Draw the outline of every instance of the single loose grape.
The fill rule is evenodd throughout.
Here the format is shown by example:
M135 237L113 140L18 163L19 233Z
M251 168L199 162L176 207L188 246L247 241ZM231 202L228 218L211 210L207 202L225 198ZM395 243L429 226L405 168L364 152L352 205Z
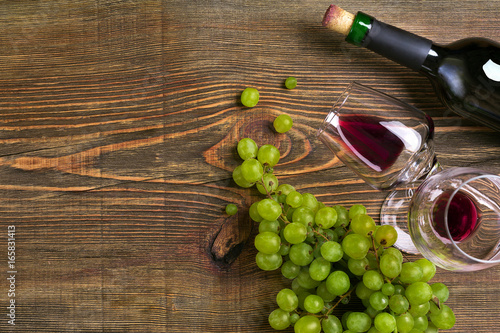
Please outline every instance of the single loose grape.
M265 164L271 167L275 166L279 161L280 157L280 153L278 149L275 146L268 144L261 146L258 151L257 156L258 161L263 165Z
M274 122L273 120L273 125L277 133L284 133L288 131L292 128L293 124L293 121L291 117L287 114L282 114L275 118Z
M241 95L241 101L244 106L249 107L253 107L258 104L259 98L259 93L257 89L250 87L246 87L243 91Z
M290 326L291 322L290 321L290 317L289 312L283 310L279 308L271 312L268 318L268 321L271 327L276 330L283 330Z
M250 138L243 138L238 142L237 147L237 151L239 156L244 160L257 157L258 147L254 140Z
M295 77L291 76L285 80L285 85L287 89L294 89L297 85L297 79Z
M225 210L226 214L231 216L236 214L238 210L237 206L234 204L228 204L225 208Z

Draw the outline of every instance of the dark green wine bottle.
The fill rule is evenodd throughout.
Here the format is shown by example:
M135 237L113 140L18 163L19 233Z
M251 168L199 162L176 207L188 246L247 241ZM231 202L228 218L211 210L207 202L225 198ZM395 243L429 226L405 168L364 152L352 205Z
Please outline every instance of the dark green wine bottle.
M468 38L446 45L437 45L428 39L379 21L367 14L359 12L355 15L347 12L332 4L324 15L323 25L331 29L346 35L346 40L352 44L364 47L400 64L417 71L428 77L431 81L437 94L444 105L463 117L472 119L495 130L500 131L500 44L485 38Z

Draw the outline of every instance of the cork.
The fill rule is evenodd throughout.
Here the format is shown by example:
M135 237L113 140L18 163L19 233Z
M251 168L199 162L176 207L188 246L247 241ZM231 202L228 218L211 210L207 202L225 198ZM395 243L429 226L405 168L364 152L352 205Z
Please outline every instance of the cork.
M326 11L322 22L323 26L342 34L347 36L348 35L354 20L355 16L354 14L348 12L337 6L332 4Z

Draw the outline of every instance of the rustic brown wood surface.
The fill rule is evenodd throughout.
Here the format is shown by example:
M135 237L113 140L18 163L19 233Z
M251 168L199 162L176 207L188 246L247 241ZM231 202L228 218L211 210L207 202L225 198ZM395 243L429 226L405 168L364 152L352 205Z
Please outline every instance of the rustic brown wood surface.
M2 0L0 10L0 258L0 332L272 332L266 317L275 306L276 291L291 284L277 272L263 272L256 267L253 243L257 228L247 217L248 206L259 197L255 189L238 189L231 179L231 170L240 162L235 153L235 142L246 135L261 143L275 143L284 155L276 171L280 179L314 195L327 204L364 203L376 221L384 194L369 188L327 151L315 137L316 130L337 95L352 79L387 92L424 110L436 120L436 150L443 166L474 166L500 174L500 145L499 134L452 114L439 104L428 81L414 72L346 42L321 26L322 15L330 3L323 1L208 0L122 1ZM490 37L500 42L500 1L396 1L390 0L342 1L337 4L352 12L362 10L382 20L444 44L468 36ZM452 289L449 304L457 315L457 324L450 332L496 332L500 326L500 267L474 273L452 273L439 270L434 280L446 283ZM7 238L9 226L15 226L15 297L10 296ZM269 126L274 116L286 112L294 118L295 126L288 134L275 135ZM258 106L249 110L239 103L239 95L246 86L257 87L262 95ZM238 204L240 214L229 219L222 211L228 203ZM285 90L283 80L292 74L299 80L297 89ZM10 299L15 299L15 326L8 323Z

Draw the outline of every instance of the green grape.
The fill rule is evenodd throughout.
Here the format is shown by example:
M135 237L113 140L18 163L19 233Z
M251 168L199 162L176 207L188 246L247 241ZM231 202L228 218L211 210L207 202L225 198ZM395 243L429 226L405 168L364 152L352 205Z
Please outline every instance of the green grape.
M286 197L286 202L290 207L297 208L301 206L303 202L302 194L297 191L291 191Z
M381 333L389 333L393 332L396 328L396 320L393 315L390 314L386 312L382 312L378 314L377 314L374 320L374 325L377 330Z
M256 222L260 222L259 223L264 220L260 215L258 212L258 211L257 207L260 201L257 201L252 204L249 209L249 214L251 219Z
M393 284L391 283L386 283L382 286L381 291L382 293L387 296L392 296L395 292L395 288Z
M279 249L278 253L283 256L287 256L289 254L290 246L289 244L282 243L280 247L280 251Z
M389 225L381 225L376 231L374 237L376 243L381 245L385 247L388 247L393 245L396 243L398 235L396 230L393 226Z
M298 306L298 298L296 294L292 290L288 288L285 288L279 291L276 297L276 301L278 305L281 309L285 311L290 312L294 311Z
M304 307L307 312L314 314L320 312L324 307L324 302L323 300L320 296L312 294L306 297L304 301Z
M250 138L243 138L238 142L237 147L237 151L239 156L244 160L245 160L257 157L258 147L254 140Z
M439 329L431 322L429 322L428 325L427 330L426 328L425 333L438 333Z
M350 282L349 277L345 272L340 270L336 270L330 274L326 280L326 284L328 291L334 295L339 296L345 294L349 290L350 286Z
M326 279L330 273L331 267L331 263L322 257L318 257L311 262L309 269L309 273L312 279L316 280L317 281L322 281Z
M281 194L288 195L290 192L295 191L295 189L292 185L288 184L280 184L277 189L276 191L280 196Z
M259 233L261 233L266 231L275 232L273 233L279 234L281 227L280 222L279 222L276 220L270 221L266 220L262 220L259 224Z
M352 314L352 311L347 311L342 315L341 320L342 326L347 329L347 319L351 312Z
M409 311L410 314L415 317L424 316L430 311L430 302L426 302L428 303L418 304L411 304Z
M283 234L286 241L292 244L296 244L304 242L307 236L307 228L303 224L295 222L286 225Z
M310 274L310 270L309 266L302 266L299 274L296 279L300 286L307 289L308 290L315 288L317 288L321 283L321 281L314 280L311 276Z
M241 167L241 173L246 181L250 183L254 183L260 180L261 180L262 177L264 173L263 167L261 163L257 160L255 159L249 159L242 162Z
M381 273L390 279L394 279L395 278L400 274L402 269L402 265L400 261L393 255L389 253L384 253L380 258L380 269Z
M296 278L300 272L300 266L295 264L292 261L289 260L285 261L281 267L281 270L282 274L285 278L292 279Z
M427 316L424 315L422 316L413 317L414 321L414 324L413 329L418 329L416 330L424 331L428 328L428 324L429 324ZM411 330L410 333L412 332Z
M337 218L337 213L335 209L330 207L326 207L319 209L315 215L315 224L321 228L325 229L329 229L335 225Z
M397 294L393 295L389 298L389 308L396 314L401 314L407 311L409 307L409 303L406 297L402 295Z
M445 304L441 304L441 308L439 309L431 302L431 310L429 316L432 323L439 329L450 329L454 326L455 322L455 316L453 312L450 307ZM436 308L433 311L433 305Z
M385 248L383 254L391 254L395 256L399 261L402 265L403 260L403 256L400 250L397 249L393 247L387 247L389 248Z
M369 250L371 245L369 239L361 235L357 234L349 234L342 240L342 248L345 254L352 258L357 259L361 259L365 257Z
M314 214L312 210L306 207L301 206L301 207L295 209L292 216L292 221L295 222L300 223L306 226L311 225L314 223Z
M304 302L305 298L309 295L311 295L311 293L305 289L306 288L301 287L302 290L298 292L294 290L295 293L297 294L299 302L299 308L305 311ZM293 285L292 288L293 290Z
M320 333L321 331L321 325L320 321L317 317L310 315L306 315L302 317L295 323L294 328L294 332L297 333Z
M338 262L343 256L343 252L342 247L338 242L334 241L327 241L321 245L320 250L321 256L327 260L331 262Z
M248 182L243 176L241 169L241 165L239 165L233 170L232 177L235 183L239 186L244 188L248 188L254 185L254 182Z
M241 102L244 106L248 107L252 107L256 106L259 100L259 93L257 89L249 87L248 87L243 90L243 91L241 95Z
M425 282L427 282L431 280L434 276L436 272L436 268L435 264L428 260L424 258L422 258L415 261L415 263L419 265L423 271L423 275L420 281Z
M309 244L303 243L298 243L300 244L295 244L291 246L290 250L289 255L290 260L297 265L301 266L305 266L310 264L314 259L313 253L313 249Z
M268 318L268 321L271 327L276 330L283 330L290 326L291 322L290 321L290 317L289 312L283 310L279 308L271 312Z
M394 287L395 289L394 294L397 295L403 295L404 297L405 291L405 287L399 284L395 284Z
M291 117L287 114L279 114L281 115L277 116L273 122L273 125L277 133L284 133L288 131L292 128L293 124L293 121Z
M303 202L301 207L306 207L310 209L314 214L317 212L319 204L316 198L313 194L309 193L304 193L302 194L303 200Z
M231 216L236 214L238 210L237 206L234 204L229 204L225 207L225 211L227 215Z
M336 316L332 315L328 315L327 318L323 319L321 322L322 328L324 332L325 333L341 333L343 332L342 325L341 321Z
M300 315L297 313L292 313L290 316L290 321L293 325L294 324L298 321L299 318L300 320Z
M364 312L370 316L370 318L374 319L377 314L381 312L381 310L377 310L375 309L370 305L368 305L365 310Z
M384 283L384 280L382 274L375 270L370 270L366 272L365 273L362 279L365 286L370 289L377 291L381 289Z
M295 77L291 76L285 80L285 87L288 89L294 89L296 87L297 83L297 79Z
M279 161L280 157L280 153L278 149L274 146L269 144L268 144L261 146L258 150L257 159L262 165L266 164L271 167L275 166Z
M356 233L366 237L370 235L375 232L376 226L376 225L373 219L369 215L365 214L359 214L355 216L354 216L352 220L351 221L351 227L352 231Z
M411 304L423 304L431 300L433 294L433 290L429 284L425 282L418 281L411 284L406 288L405 295L408 300Z
M423 276L423 272L420 266L417 264L413 262L406 262L402 264L401 272L400 273L400 277L399 277L401 282L406 284L410 284L421 280Z
M355 275L360 276L362 276L367 270L369 265L369 261L366 257L361 259L357 259L349 258L348 261L348 267L349 271Z
M281 266L283 258L279 253L267 254L260 252L258 252L256 256L256 262L258 267L263 270L268 271L274 270L279 268Z
M275 201L271 199L263 199L258 203L257 208L257 210L259 214L263 219L270 220L276 220L281 215L282 211L280 204Z
M335 227L339 227L343 225L346 226L349 224L349 215L348 211L345 207L338 205L336 205L331 208L334 208L336 210L337 214L337 220L335 225L333 226Z
M389 302L389 298L380 291L376 291L370 296L369 301L370 305L374 308L373 309L380 311L383 310L388 306Z
M380 331L375 328L375 326L372 326L368 332L366 333L381 333Z
M407 313L403 313L405 314L402 314L396 318L396 322L398 331L398 333L409 333L413 328L414 324L414 320L411 314Z
M366 214L367 212L366 207L360 204L355 204L349 209L348 213L349 219L351 219L352 220L356 215L361 214Z
M369 300L370 297L375 291L366 287L362 281L361 281L356 285L356 289L355 292L357 297L362 300Z
M316 294L321 297L324 301L325 302L332 302L337 296L329 292L326 286L326 282L324 281L317 287L316 292Z
M351 312L347 318L346 324L348 329L354 332L365 332L369 330L372 324L372 319L366 313L360 312Z
M434 295L438 298L441 303L445 302L448 300L449 296L449 291L447 287L447 286L442 283L433 283L431 286L433 294Z
M262 176L263 182L262 180L262 184L259 182L257 182L256 187L258 191L262 194L266 194L274 192L277 189L278 185L278 180L276 176L274 174L270 173L266 173Z
M281 240L280 236L273 232L265 231L267 232L260 233L255 237L254 244L256 249L260 252L267 254L271 254L276 253L280 250Z

